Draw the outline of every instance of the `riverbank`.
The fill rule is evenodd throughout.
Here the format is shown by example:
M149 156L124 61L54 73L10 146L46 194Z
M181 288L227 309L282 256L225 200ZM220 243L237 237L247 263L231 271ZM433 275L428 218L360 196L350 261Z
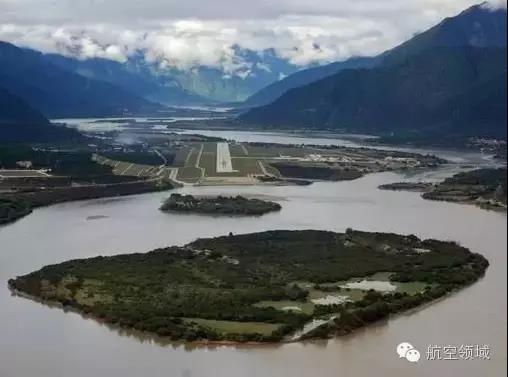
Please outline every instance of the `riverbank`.
M477 205L482 208L500 210L506 211L507 199L507 172L506 168L500 168L496 169L479 169L467 172L457 174L436 185L434 189L421 195L424 199L455 202Z
M418 182L402 182L380 185L378 189L385 190L422 192L422 198L429 200L443 201L466 204L471 204L485 209L492 210L506 211L507 207L507 185L506 168L489 169L485 168L458 173L438 183Z
M0 193L0 224L6 224L14 222L30 214L34 209L59 203L92 199L111 197L123 196L169 190L175 188L176 184L168 180L156 179L151 180L146 180L114 184L92 185L59 187Z

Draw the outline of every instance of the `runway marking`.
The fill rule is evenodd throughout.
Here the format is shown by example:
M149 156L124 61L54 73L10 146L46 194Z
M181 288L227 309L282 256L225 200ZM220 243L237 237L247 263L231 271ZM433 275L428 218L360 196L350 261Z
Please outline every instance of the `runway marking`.
M227 173L234 172L229 148L229 144L224 142L220 142L222 143L217 143L216 166L216 173Z

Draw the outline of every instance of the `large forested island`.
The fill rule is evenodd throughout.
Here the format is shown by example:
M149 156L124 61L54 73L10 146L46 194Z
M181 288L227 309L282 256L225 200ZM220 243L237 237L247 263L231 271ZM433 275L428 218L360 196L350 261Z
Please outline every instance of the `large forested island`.
M161 206L161 211L169 211L191 213L196 213L222 215L262 215L271 212L281 210L280 204L270 201L252 198L248 198L238 195L234 197L217 196L215 197L197 197L190 195L182 195L174 192Z
M455 243L420 239L413 235L406 236L348 230L344 233L308 230L304 231L274 231L197 240L185 246L159 249L143 254L133 254L75 260L49 266L9 281L10 288L16 292L74 309L106 323L168 337L175 340L198 341L289 341L346 334L370 323L431 301L474 282L484 274L489 262L482 256L471 252Z

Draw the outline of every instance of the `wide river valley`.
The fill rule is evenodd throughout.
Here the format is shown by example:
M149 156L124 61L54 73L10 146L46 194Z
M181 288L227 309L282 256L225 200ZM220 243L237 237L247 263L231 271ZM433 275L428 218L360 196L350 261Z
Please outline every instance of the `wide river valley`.
M355 181L334 183L322 182L305 187L186 187L177 190L184 193L264 195L283 204L282 211L257 218L212 218L203 216L161 213L158 208L168 193L145 194L131 197L68 203L43 208L9 226L0 227L0 377L87 377L91 376L156 377L350 377L386 376L397 377L423 376L452 377L506 376L507 302L507 214L479 209L473 206L422 200L418 193L381 191L377 185L408 179L440 179L455 170L449 167L409 177L393 173L374 174ZM490 266L485 277L475 284L425 308L398 316L359 331L350 336L327 341L261 346L197 346L173 343L141 334L122 331L104 325L73 312L66 312L11 294L7 287L7 280L47 265L71 259L122 253L145 252L158 247L184 244L197 238L276 229L320 229L343 231L349 227L361 230L415 234L420 237L454 240L489 259ZM490 360L426 360L426 352L429 345L448 346L487 345L491 348ZM396 356L395 347L403 341L409 342L423 354L419 363L412 364ZM452 157L466 163L483 161L481 155L452 153Z

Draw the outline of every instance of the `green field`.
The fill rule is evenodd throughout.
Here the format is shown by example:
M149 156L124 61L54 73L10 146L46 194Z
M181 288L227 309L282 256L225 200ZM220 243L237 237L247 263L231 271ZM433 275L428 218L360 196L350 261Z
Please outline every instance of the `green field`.
M244 322L230 321L212 320L197 318L183 318L184 322L191 324L196 324L200 326L222 334L260 334L265 336L269 336L276 330L280 328L282 324L275 324L259 322Z
M237 157L243 157L247 156L245 152L246 148L240 144L229 144L230 152L232 158Z
M199 164L200 152L202 147L201 143L197 145L193 146L189 153L185 162L185 166L188 167L197 167Z
M199 162L199 167L204 168L206 176L216 176L216 143L203 143L203 149L201 158Z
M254 304L253 307L268 308L272 308L283 311L290 310L289 308L298 308L301 310L290 309L295 311L300 312L307 314L312 314L314 310L314 305L310 302L305 302L289 300L283 300L281 301L262 301Z
M191 146L185 146L176 151L175 157L173 161L173 166L177 167L181 167L185 166L186 161L189 154L192 148Z
M303 157L310 153L316 153L314 149L293 147L275 146L260 146L246 145L246 148L250 157L270 158L277 157L285 156L294 157Z
M202 173L201 169L194 167L181 167L183 168L178 168L178 170L177 179L184 182L191 183L197 183L202 177Z
M216 170L216 155L215 151L214 153L207 151L203 151L199 164L199 167L203 168L205 171L205 175L208 176L215 176L217 175Z
M158 167L154 166L146 165L136 164L125 162L119 162L114 169L114 173L119 175L128 176L143 177L147 177L155 175L158 171Z
M263 165L266 171L270 174L276 177L280 177L281 175L279 171L274 167L268 163L264 162L262 162Z
M259 165L260 160L253 158L232 158L233 169L237 170L242 176L253 175L262 175L263 172Z

